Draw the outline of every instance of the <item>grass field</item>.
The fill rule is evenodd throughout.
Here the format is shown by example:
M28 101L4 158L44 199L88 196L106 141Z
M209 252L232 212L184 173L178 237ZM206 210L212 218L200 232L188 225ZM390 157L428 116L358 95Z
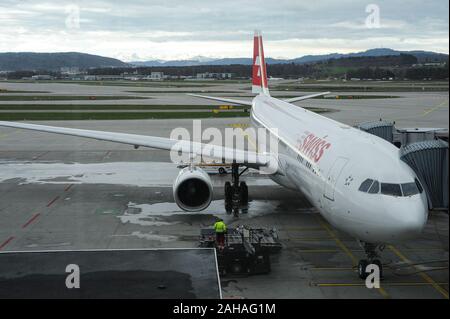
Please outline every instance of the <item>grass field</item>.
M180 93L187 94L191 93L193 94L198 93L202 94L223 93L237 93L229 90L222 90L218 91L210 90L156 90L146 91L132 90L130 91L126 91L124 92L133 93L147 94L164 93L177 93L182 94Z
M245 107L238 107L234 110L221 111L214 107L210 106L174 105L155 105L152 112L152 108L137 108L129 105L121 106L99 105L99 108L93 109L91 105L82 105L82 108L77 108L81 105L61 105L60 108L46 109L50 106L43 106L36 107L36 105L25 106L21 105L14 109L9 106L1 105L0 120L12 121L29 120L114 120L137 119L149 119L208 118L247 117L249 114ZM306 108L309 110L318 113L323 113L332 111L332 110L321 108ZM160 111L165 108L168 111ZM25 107L35 107L31 109ZM52 108L56 105L51 105ZM139 107L144 107L140 104Z
M381 99L396 98L400 98L400 96L386 95L346 95L336 94L336 96L330 96L332 97L324 96L320 96L312 98L314 99L328 99L332 100L339 99ZM293 98L298 96L300 95L279 95L271 94L271 96L276 98L283 99ZM241 98L244 96L240 95L242 96L228 96L226 97ZM247 97L251 97L253 96L249 96Z
M75 84L97 86L118 86L141 87L148 87L171 88L196 87L208 87L217 85L223 83L241 83L236 81L194 81L130 81L123 80L111 81L113 80L105 81L75 81L53 80L41 80L37 81L25 80L8 80L7 83L54 83L71 84Z
M32 94L43 93L51 93L47 91L35 91L17 90L13 90L1 89L0 87L0 94L4 94L6 93L11 94L30 93L28 94L34 93Z
M274 85L270 87L271 90L290 91L310 91L355 92L411 92L434 91L449 91L449 83L442 81L351 81L347 82L339 81L328 81L306 80L305 82Z
M385 95L345 95L338 94L335 96L331 97L321 96L313 98L315 99L332 99L330 100L339 99L385 99L396 98L400 98L399 96Z
M10 111L19 110L150 110L186 110L190 109L203 110L201 109L208 110L218 109L218 105L147 105L143 104L133 105L100 104L0 104L0 110L12 110ZM240 110L249 107L241 106L233 106L233 109L237 109Z
M14 96L8 95L1 96L0 94L0 101L55 101L78 100L117 100L144 99L148 99L152 97L125 96L80 96L58 95L41 95L43 96L35 95L37 96L31 95L23 95L19 96L13 95Z
M191 119L200 118L216 118L239 117L247 117L249 114L243 111L229 112L188 112L179 111L181 112L110 112L112 113L104 112L99 113L91 112L63 112L59 113L55 112L38 112L14 113L15 112L7 113L0 113L0 120L10 121L31 120L118 120L141 119L168 119L193 118Z

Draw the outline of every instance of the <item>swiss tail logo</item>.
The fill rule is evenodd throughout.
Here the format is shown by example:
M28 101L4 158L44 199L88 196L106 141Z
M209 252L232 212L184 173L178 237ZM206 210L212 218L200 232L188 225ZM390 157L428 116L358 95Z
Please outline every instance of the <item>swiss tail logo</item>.
M266 65L264 55L262 36L260 31L255 31L254 40L253 58L252 77L252 93L261 93L269 95Z

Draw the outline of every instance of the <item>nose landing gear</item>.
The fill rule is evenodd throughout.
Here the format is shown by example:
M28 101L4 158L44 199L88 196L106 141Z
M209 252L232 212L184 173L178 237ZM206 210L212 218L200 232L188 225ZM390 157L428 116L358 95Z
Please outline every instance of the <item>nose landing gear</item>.
M248 167L239 173L239 164L234 162L232 165L232 182L226 182L224 190L225 192L225 206L227 213L231 214L232 213L236 216L238 216L241 205L246 205L248 202L248 187L246 183L242 181L241 183L239 180L240 176L246 171L248 170Z
M377 252L378 248L381 252L384 248L384 245L380 245L362 242L359 243L364 249L367 259L361 259L358 264L358 274L361 279L366 279L369 274L366 269L368 265L373 264L378 266L379 270L380 278L384 277L383 276L383 271L382 264L379 258L381 258Z

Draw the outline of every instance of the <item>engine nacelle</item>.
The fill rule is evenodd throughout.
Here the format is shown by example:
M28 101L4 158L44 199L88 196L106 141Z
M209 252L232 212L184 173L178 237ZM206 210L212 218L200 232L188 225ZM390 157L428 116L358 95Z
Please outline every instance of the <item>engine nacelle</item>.
M207 208L209 206L213 196L213 191L212 182L208 174L203 170L197 167L186 167L180 171L173 185L173 193L175 201L180 208L186 211L200 211Z

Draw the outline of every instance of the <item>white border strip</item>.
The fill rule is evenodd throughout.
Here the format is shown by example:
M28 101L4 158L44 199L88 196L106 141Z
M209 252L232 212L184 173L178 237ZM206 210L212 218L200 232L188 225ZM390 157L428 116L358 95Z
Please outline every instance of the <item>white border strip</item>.
M64 252L92 252L115 251L148 251L171 250L213 250L213 248L204 248L200 247L198 248L134 248L112 249L84 249L62 250L33 250L11 251L0 251L0 254L15 253L41 253Z
M217 251L214 247L214 252L216 264L216 269L218 282L219 290L219 299L221 300L223 299L222 292L220 277L218 265L217 252ZM211 248L206 248L209 249Z

